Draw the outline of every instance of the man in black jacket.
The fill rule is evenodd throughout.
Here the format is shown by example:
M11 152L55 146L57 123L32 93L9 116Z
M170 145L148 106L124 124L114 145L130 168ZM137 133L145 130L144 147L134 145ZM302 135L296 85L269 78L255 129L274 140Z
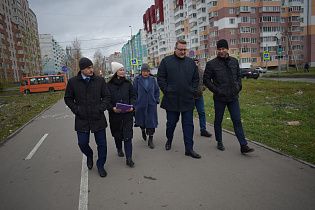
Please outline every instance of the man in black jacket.
M242 88L241 74L240 73L239 64L236 58L229 56L228 51L228 42L224 39L222 39L217 42L217 46L218 56L207 63L203 81L204 83L214 95L213 95L215 111L215 118L214 122L215 136L217 142L217 148L222 151L225 150L222 141L222 122L225 109L226 105L228 107L234 127L235 133L239 142L241 146L241 154L255 151L253 149L247 146L247 141L246 141L242 125L241 118L239 103L239 93Z
M199 77L198 70L193 60L185 56L186 52L186 41L182 40L176 41L175 54L165 57L161 62L158 70L157 81L159 86L164 95L161 104L161 108L166 109L167 117L166 133L167 141L165 146L166 150L170 150L175 129L181 113L182 121L182 127L184 136L185 150L185 155L195 158L201 158L200 155L193 151L193 136L194 132L193 117L193 112L195 105L195 101L194 96L197 92Z
M98 155L97 166L100 177L105 177L107 174L104 168L107 155L107 145L105 129L107 124L104 112L107 108L110 102L110 94L106 82L102 77L94 75L93 70L93 64L91 60L87 58L81 58L79 62L80 71L79 71L77 76L70 78L69 82L68 82L64 98L65 102L67 105L75 115L75 129L77 132L78 144L83 154L87 155L87 165L88 169L92 169L93 165L93 152L89 145L90 132L94 133L95 140L97 145Z

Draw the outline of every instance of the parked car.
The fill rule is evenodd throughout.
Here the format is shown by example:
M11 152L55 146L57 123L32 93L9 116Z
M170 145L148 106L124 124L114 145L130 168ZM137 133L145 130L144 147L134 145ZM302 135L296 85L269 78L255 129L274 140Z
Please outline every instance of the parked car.
M257 79L258 78L260 74L259 75L259 71L250 69L240 69L241 75L241 77L246 79L251 78Z
M261 67L257 67L254 69L260 73L265 73L266 71L267 70Z

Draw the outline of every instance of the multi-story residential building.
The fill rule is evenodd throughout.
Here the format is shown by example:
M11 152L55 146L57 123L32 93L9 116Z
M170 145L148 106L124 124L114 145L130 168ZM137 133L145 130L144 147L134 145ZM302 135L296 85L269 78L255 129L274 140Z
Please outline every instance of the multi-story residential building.
M123 61L122 57L123 59L122 53L118 52L114 52L116 53L110 55L108 59L108 63L106 60L105 62L107 63L106 66L109 65L108 71L112 71L110 63L111 64L113 62L117 62L123 64L126 70L126 67L123 62Z
M137 34L132 36L132 39L127 42L122 48L122 59L123 57L122 63L125 67L125 71L131 74L139 73L140 67L142 63L147 63L148 61L147 49L146 40L146 34L142 28L141 30L139 30ZM138 63L138 65L131 65L130 59L137 59Z
M32 10L29 7L27 0L17 0L9 1L0 1L0 73L0 77L7 81L16 82L20 81L23 76L27 76L42 75L42 69L40 59L40 54L38 34L38 28L36 16Z
M61 46L54 38L52 35L48 34L40 34L39 37L40 43L40 47L42 59L42 63L44 75L55 75L63 73L62 71L62 67L66 65L66 55L65 51Z
M216 56L216 42L222 38L228 40L230 48L229 51L230 55L239 58L240 68L251 68L257 66L265 67L268 60L268 66L275 67L292 65L302 66L305 62L309 62L311 66L315 66L315 53L312 53L311 46L315 46L315 32L311 30L313 16L311 10L314 1L304 0L217 0L155 0L155 5L152 5L145 13L143 17L144 29L147 33L147 40L148 58L157 68L162 58L173 53L175 41L184 38L187 42L187 56L199 58L201 67L205 67L207 60L212 59ZM269 59L264 61L264 55L268 51ZM281 46L280 63L279 60L279 44ZM171 33L173 29L175 33ZM174 41L171 39L175 37Z
M173 53L176 40L176 36L175 32L176 28L175 14L174 7L176 3L172 0L155 0L155 4L150 7L143 16L144 30L146 31L147 43L148 58L148 62L151 63L153 68L157 68L164 57Z

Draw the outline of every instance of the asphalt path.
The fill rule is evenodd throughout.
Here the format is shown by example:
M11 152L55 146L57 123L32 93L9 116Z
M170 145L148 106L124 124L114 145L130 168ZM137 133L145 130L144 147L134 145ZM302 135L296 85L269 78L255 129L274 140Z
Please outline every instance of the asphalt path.
M105 168L108 174L106 178L100 177L95 166L88 172L85 160L77 145L77 138L74 129L74 116L61 100L35 118L12 136L0 146L0 200L1 208L6 210L33 209L139 209L309 209L315 208L315 172L313 167L273 151L250 141L249 146L255 148L255 152L247 155L242 156L236 137L228 132L222 133L226 151L217 151L214 137L208 138L200 136L198 119L195 120L194 150L201 155L202 159L194 159L184 155L184 147L181 123L177 125L171 151L165 151L165 111L159 108L159 126L154 137L155 149L150 149L141 137L140 128L134 128L133 151L134 168L130 168L126 165L125 158L118 157L113 138L107 128L108 152L107 162ZM96 147L93 135L91 135L91 145L95 153L94 162L97 158ZM212 126L208 123L207 127L210 132L214 133Z
M266 78L268 77L261 77L258 79L267 79L279 81L283 81L298 82L302 82L315 83L315 78L296 78L282 77L276 78L272 77Z

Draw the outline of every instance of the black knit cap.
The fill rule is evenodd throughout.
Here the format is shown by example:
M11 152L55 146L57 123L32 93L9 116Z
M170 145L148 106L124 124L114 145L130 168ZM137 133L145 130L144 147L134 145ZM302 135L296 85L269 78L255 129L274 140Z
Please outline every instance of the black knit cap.
M224 48L229 49L228 43L227 40L223 39L222 39L218 41L217 44L217 49L224 47Z
M80 70L82 70L88 67L93 65L92 61L89 59L85 57L84 57L80 59L79 64Z

